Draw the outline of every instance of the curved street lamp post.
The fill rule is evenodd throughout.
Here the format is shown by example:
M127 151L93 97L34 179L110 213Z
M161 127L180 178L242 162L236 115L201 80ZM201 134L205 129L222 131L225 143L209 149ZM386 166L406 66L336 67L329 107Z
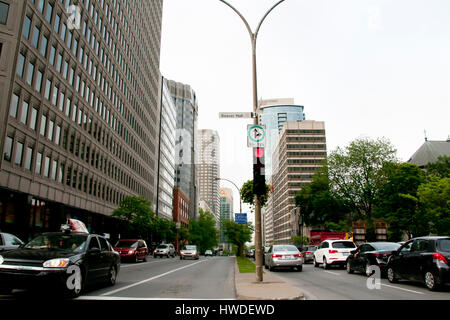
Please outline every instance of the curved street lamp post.
M225 0L219 0L231 8L241 18L245 25L249 33L251 41L252 55L252 67L253 89L253 111L255 115L254 122L255 125L258 125L257 108L258 110L257 99L257 84L256 61L256 42L258 33L262 23L270 12L277 6L285 0L280 0L269 9L262 18L259 23L257 27L255 32L252 31L248 23L241 13L235 8ZM261 211L261 207L259 195L255 195L255 242L255 250L256 270L257 282L263 282L262 257L262 244Z

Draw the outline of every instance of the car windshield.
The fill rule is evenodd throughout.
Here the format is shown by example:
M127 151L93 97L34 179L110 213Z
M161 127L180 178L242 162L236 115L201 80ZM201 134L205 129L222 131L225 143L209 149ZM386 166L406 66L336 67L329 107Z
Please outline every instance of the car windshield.
M285 245L281 246L274 246L273 250L275 251L273 252L288 251L298 251L298 250L295 246L291 245Z
M196 246L194 245L186 245L185 247L184 245L184 250L196 250Z
M377 250L397 250L401 245L397 243L371 243L372 246Z
M312 252L317 250L317 247L315 246L309 246L305 248L305 251L311 251L309 252L313 251Z
M71 252L80 252L84 251L88 235L82 234L42 234L33 239L27 243L24 247L26 249L34 249L32 250L46 249L61 250Z
M167 249L168 247L168 245L160 245L156 248L159 249Z
M119 247L136 248L138 244L138 242L136 241L124 240L120 240L116 243L115 247Z
M450 239L440 239L442 240L438 240L438 246L441 251L450 252Z
M354 243L350 241L340 241L338 242L333 242L332 245L333 248L342 248L346 249L347 248L354 248L356 247Z

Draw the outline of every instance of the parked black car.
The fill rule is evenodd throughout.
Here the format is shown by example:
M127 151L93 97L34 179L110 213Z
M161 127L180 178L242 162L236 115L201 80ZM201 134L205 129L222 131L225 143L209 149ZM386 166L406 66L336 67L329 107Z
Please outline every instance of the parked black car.
M450 268L449 264L450 258L450 237L444 237L431 236L416 238L408 241L392 254L387 265L387 273L388 279L392 284L400 280L407 280L423 282L429 290L437 290L446 285L450 284Z
M380 269L382 274L385 274L386 266L389 256L401 246L400 244L393 242L372 242L370 243L365 243L360 245L357 249L353 250L347 259L346 266L348 273L352 273L355 271L364 273L368 276L372 275L373 271L370 267L373 266L378 266Z
M310 261L312 262L313 260L313 252L317 250L317 246L309 245L302 247L300 250L304 259L304 263L306 263Z
M99 281L114 285L120 268L120 258L118 254L104 237L93 234L69 232L52 232L39 235L17 250L5 252L0 255L0 292L8 294L14 289L29 288L50 290L51 293L63 291L64 295L70 297L77 297L86 286Z
M0 232L0 252L17 249L20 245L24 244L23 243L19 238L11 234L7 233Z

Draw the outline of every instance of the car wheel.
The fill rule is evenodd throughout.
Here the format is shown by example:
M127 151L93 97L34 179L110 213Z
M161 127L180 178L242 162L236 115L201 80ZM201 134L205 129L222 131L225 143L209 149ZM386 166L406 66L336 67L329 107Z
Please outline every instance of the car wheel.
M139 259L138 260L138 256L136 253L134 260L135 263L138 263Z
M81 270L79 273L79 287L77 288L76 286L72 289L67 288L64 294L65 297L68 298L76 298L83 292L84 286L84 282L83 273Z
M347 260L346 267L347 273L351 274L355 273L354 272L351 267L351 264L349 260Z
M323 268L326 269L324 270L329 269L329 264L327 262L326 257L323 257Z
M319 262L318 264L314 255L313 261L314 267L319 267Z
M115 266L111 266L108 275L108 280L107 282L109 286L111 286L115 285L117 278L117 267Z
M439 280L431 271L427 271L424 276L424 278L425 284L430 291L434 291L439 289L440 287Z
M147 256L145 255L143 259L144 262L147 262Z
M180 260L183 260L183 258L184 257L180 256Z
M302 271L302 264L301 266L297 266L297 271L300 272Z
M395 276L395 272L393 268L391 267L389 267L387 271L387 277L389 282L393 283L397 283L398 281L398 280Z
M264 268L267 269L268 269L268 268L267 264L264 264Z

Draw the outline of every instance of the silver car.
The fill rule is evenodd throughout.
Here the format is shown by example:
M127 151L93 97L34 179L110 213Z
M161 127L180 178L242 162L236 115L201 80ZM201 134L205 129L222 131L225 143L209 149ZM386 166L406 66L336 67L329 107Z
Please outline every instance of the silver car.
M277 268L290 268L295 269L298 271L302 271L303 259L302 255L295 245L273 245L269 250L266 255L266 259L265 268L271 271Z
M161 257L166 256L167 258L176 256L176 252L174 246L171 244L161 244L155 249L153 254L155 258L157 257Z
M180 249L180 260L182 260L188 258L199 259L199 253L198 249L196 245L185 245L181 251Z

